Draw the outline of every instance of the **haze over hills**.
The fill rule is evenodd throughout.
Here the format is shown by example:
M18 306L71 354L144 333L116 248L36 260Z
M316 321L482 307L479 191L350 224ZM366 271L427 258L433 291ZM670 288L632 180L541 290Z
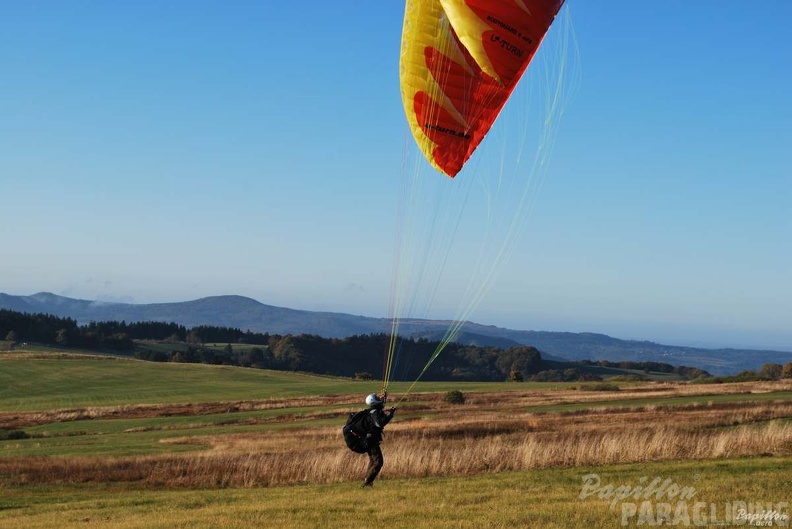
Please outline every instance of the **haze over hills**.
M91 321L156 321L173 322L190 327L200 325L224 326L274 334L312 334L332 338L341 338L354 335L390 332L390 323L388 319L329 312L315 312L271 306L246 297L233 295L208 297L186 302L148 304L114 303L75 299L44 292L29 296L17 296L0 293L0 308L30 313L43 313L72 318L82 325ZM620 361L653 361L697 367L715 374L731 374L748 369L757 369L767 362L784 363L792 360L792 352L737 349L710 349L665 345L647 341L622 340L602 334L516 330L465 322L457 342L506 348L518 345L530 345L539 349L545 358L582 359ZM401 322L401 335L439 340L448 328L449 321L411 319Z

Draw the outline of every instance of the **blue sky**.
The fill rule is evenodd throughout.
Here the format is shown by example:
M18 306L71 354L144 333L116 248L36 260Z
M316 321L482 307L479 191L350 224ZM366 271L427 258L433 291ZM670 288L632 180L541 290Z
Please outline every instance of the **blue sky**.
M403 7L398 1L289 3L273 2L28 2L5 2L0 9L0 292L24 295L46 290L73 297L142 303L187 300L209 295L242 294L272 305L380 316L388 315L399 189L407 130L398 88L398 59ZM471 320L522 329L602 332L620 337L684 344L792 348L792 42L788 32L792 1L773 0L757 3L738 1L599 2L568 0L569 16L575 28L581 74L575 95L562 120L548 172L528 225Z

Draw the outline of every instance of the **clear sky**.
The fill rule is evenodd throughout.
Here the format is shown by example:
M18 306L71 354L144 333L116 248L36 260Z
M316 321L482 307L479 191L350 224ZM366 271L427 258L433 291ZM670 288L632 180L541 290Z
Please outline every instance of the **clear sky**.
M23 296L44 290L71 297L143 303L187 300L210 295L241 294L277 306L387 317L400 175L407 129L397 81L403 4L395 0L367 2L33 1L0 3L0 291ZM569 15L575 27L581 75L576 93L562 120L549 169L527 229L471 319L481 323L523 329L588 332L678 344L766 347L792 350L792 103L792 1L674 0L659 2L568 0Z

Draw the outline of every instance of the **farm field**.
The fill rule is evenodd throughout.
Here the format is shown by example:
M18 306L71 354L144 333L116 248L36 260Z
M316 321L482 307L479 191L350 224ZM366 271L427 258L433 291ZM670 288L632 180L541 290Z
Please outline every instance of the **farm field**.
M656 526L665 519L653 512L651 517L628 516L622 525L625 508L629 516L630 501L618 502L593 496L581 497L584 476L595 472L604 484L638 486L642 477L669 479L678 485L695 489L694 501L689 501L689 524L681 516L675 527L731 525L733 511L789 501L789 469L792 464L791 457L763 457L712 461L649 463L590 467L558 468L458 477L407 479L385 479L370 490L361 489L354 483L254 488L151 488L114 484L53 485L29 487L0 487L0 527L23 527L32 529L102 527L124 528L260 528L303 529L307 528L348 529L351 518L365 519L365 527L391 527L399 529L477 528L595 528Z
M378 390L378 383L293 373L218 366L152 363L110 357L36 352L0 355L0 527L348 527L350 517L393 527L617 527L631 503L581 495L584 475L596 473L603 484L639 486L642 478L661 478L698 491L689 503L704 502L724 517L742 505L753 508L757 502L780 504L790 499L792 458L792 381L699 385L676 383L422 383L400 406L394 421L386 430L384 470L373 491L358 488L367 461L344 447L339 430L347 414L360 408L363 395ZM465 393L465 404L445 403L445 392L454 389ZM406 385L393 384L393 403ZM628 526L638 524L638 515L624 519Z
M355 394L379 391L380 383L376 381L363 381L288 372L193 364L153 363L122 357L64 353L16 351L12 353L0 353L0 411L31 411L73 407L116 406L135 404L162 404L248 400L341 394ZM460 385L452 382L419 382L413 391L447 391ZM513 383L466 383L466 389L473 391L514 389ZM527 383L523 386L535 389L561 387L559 383ZM409 383L393 383L393 392L403 391Z

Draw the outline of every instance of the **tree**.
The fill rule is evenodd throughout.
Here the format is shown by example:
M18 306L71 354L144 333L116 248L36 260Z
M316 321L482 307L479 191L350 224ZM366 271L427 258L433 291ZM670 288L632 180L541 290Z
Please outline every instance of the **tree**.
M781 378L782 374L783 368L780 364L772 363L767 363L762 366L759 372L759 376L764 379L771 380L777 380Z
M241 366L248 367L264 367L264 350L259 347L252 347L251 349L241 354L239 360Z
M17 340L17 335L15 331L12 330L7 333L5 340L7 342L7 346L9 350L13 350L16 344Z
M524 381L523 375L522 375L520 371L516 370L511 370L507 379L507 381L514 382L520 382Z
M297 370L303 368L303 361L301 352L295 343L294 337L290 335L286 335L278 342L273 351L274 357L278 364L289 370Z
M111 335L104 337L103 345L108 348L120 351L129 351L134 349L134 341L125 333L115 333Z
M58 345L66 346L70 344L69 334L66 329L61 329L56 332L55 340Z
M519 346L505 350L498 355L496 362L496 367L504 374L508 374L514 371L518 371L524 375L536 373L540 370L542 361L539 351L533 347L527 346Z
M782 369L782 373L781 378L787 379L791 379L792 377L792 361L785 363Z

